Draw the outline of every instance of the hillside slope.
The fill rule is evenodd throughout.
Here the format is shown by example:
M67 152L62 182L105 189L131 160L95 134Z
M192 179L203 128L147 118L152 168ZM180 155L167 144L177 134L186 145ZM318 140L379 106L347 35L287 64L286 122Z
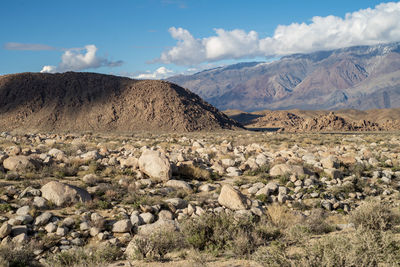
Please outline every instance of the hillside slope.
M25 73L0 76L0 129L5 130L17 129L55 131L83 131L87 130L112 131L185 131L231 129L240 126L237 122L233 121L196 95L185 89L165 81L141 81L115 76L91 73L80 73L69 72L57 74Z

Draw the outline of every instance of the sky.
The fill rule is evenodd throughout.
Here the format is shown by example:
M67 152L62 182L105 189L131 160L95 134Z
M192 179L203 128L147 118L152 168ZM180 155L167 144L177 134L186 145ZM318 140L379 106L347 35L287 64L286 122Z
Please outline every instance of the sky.
M47 72L86 71L140 78L159 79L178 74L191 73L218 66L248 61L266 61L294 53L306 53L321 50L327 50L356 45L371 45L390 42L400 41L400 1L347 0L201 0L61 0L1 0L0 33L0 75L23 72Z

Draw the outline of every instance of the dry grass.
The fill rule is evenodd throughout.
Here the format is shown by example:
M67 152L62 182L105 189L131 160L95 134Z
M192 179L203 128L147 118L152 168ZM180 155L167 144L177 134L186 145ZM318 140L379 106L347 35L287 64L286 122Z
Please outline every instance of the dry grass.
M192 179L204 181L210 180L215 177L214 176L210 171L200 167L192 165L185 164L178 166L178 170L177 174L183 178L189 180L194 180Z
M271 220L274 225L279 227L280 228L286 229L291 226L297 224L301 222L301 216L300 216L296 214L285 206L277 204L274 204L267 207L268 214Z

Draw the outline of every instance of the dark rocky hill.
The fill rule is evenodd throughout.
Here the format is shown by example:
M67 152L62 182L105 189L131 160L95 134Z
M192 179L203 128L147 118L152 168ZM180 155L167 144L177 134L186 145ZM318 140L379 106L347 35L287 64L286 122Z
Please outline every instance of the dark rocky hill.
M0 76L0 130L7 130L19 129L26 130L63 131L85 131L90 130L119 132L136 131L187 131L233 129L240 126L237 122L233 121L195 94L174 84L164 81L135 80L115 76L91 73L80 73L69 72L56 74L25 73Z

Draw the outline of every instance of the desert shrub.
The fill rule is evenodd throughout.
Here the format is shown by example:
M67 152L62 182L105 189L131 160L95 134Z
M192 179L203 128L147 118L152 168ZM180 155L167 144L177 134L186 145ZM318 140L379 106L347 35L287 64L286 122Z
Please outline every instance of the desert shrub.
M64 165L60 167L59 165L53 164L54 165L44 167L44 171L45 173L53 175L53 176L58 178L62 178L66 176L76 176L78 173L79 167L79 163L75 162L71 163L67 163Z
M155 196L143 195L136 192L130 192L123 198L122 202L123 204L127 204L132 205L133 208L135 209L139 209L140 207L140 205L152 205L159 204L162 202L160 197L159 196Z
M355 232L347 235L346 234L330 236L324 236L320 239L313 242L309 240L302 245L301 249L296 253L291 252L287 244L280 242L273 242L268 246L260 247L251 257L264 266L300 266L311 267L328 266L332 267L363 266L396 266L400 261L400 243L394 239L390 232L377 231L366 229L359 229Z
M235 233L235 235L232 241L230 241L230 245L233 253L238 256L250 255L254 250L254 246L251 244L257 243L257 239L261 238L254 232L249 232L245 230L240 230Z
M285 185L290 181L290 174L288 173L277 177L278 179L280 184Z
M137 236L134 240L135 244L134 248L133 255L128 255L133 259L157 260L158 261L164 260L167 253L180 249L184 246L183 239L179 232L171 231L157 231L148 236Z
M100 209L108 209L112 208L112 204L110 202L102 200L98 200L96 204L97 204L97 208Z
M269 196L265 194L259 194L261 195L257 195L256 198L258 200L264 203L268 203L269 201Z
M311 215L305 218L294 211L289 210L286 206L275 204L268 207L268 213L270 217L271 222L280 232L281 241L285 243L286 245L299 244L303 242L308 239L310 235L315 234L323 234L328 233L334 230L334 227L330 225L326 222L326 217L324 211L321 209L316 209L312 211Z
M348 166L348 169L346 173L349 175L354 175L358 178L364 176L364 173L369 170L367 166L363 164L359 163L355 163L357 164L352 164Z
M354 233L349 235L333 236L324 237L313 244L306 246L304 256L298 264L302 266L374 266L394 266L398 264L400 259L400 246L399 242L393 239L391 233L386 233L382 231L375 231L367 229L360 229Z
M182 231L186 242L192 247L196 249L202 250L209 249L224 249L228 242L231 238L233 234L231 231L234 224L234 218L225 214L220 214L216 215L212 214L207 214L195 219L189 219L183 223Z
M245 177L239 177L241 178L236 178L234 181L234 185L239 187L246 184L250 183L249 179Z
M104 264L112 262L117 260L121 258L123 254L122 250L116 246L110 245L101 245L101 246L71 249L71 250L61 252L51 256L47 260L47 265L56 267L60 266L99 266L99 264Z
M254 170L249 170L245 172L245 175L252 176L256 176L258 175L265 176L265 178L269 177L268 175L270 168L270 166L268 165L264 165L259 167Z
M263 266L274 267L288 267L295 266L295 260L289 257L283 244L278 242L272 242L271 245L259 247L252 256L253 261L254 260Z
M177 174L183 179L190 180L194 180L192 179L203 181L212 180L212 178L216 178L209 170L202 168L198 166L197 166L185 164L178 166Z
M326 222L326 214L324 210L320 209L316 209L312 210L311 215L306 218L304 222L304 225L309 229L310 233L315 234L323 234L331 232L334 230L334 227Z
M33 267L36 266L40 266L40 264L35 260L35 256L32 248L27 246L21 247L9 246L11 247L5 246L0 246L0 265L2 266L15 267L22 267L29 266Z
M12 206L8 203L4 203L0 204L0 213L4 213L8 212L12 210Z
M348 184L332 186L328 191L332 193L335 197L339 197L341 195L345 196L347 198L350 192L351 193L356 192L355 187L353 183L346 183Z
M225 251L232 251L235 255L240 256L251 254L258 246L265 244L269 240L276 238L281 233L274 227L268 228L264 221L260 223L256 217L235 219L233 216L222 213L220 214L206 214L198 218L185 221L182 225L182 231L186 244L192 248L199 250L203 250L215 253L222 253Z
M166 195L170 198L180 198L184 199L189 196L189 194L187 190L181 189L175 189Z
M377 201L370 200L365 202L356 209L350 213L350 222L354 223L355 227L361 227L374 230L386 230L391 229L393 225L399 222L399 215L393 212L387 204Z

